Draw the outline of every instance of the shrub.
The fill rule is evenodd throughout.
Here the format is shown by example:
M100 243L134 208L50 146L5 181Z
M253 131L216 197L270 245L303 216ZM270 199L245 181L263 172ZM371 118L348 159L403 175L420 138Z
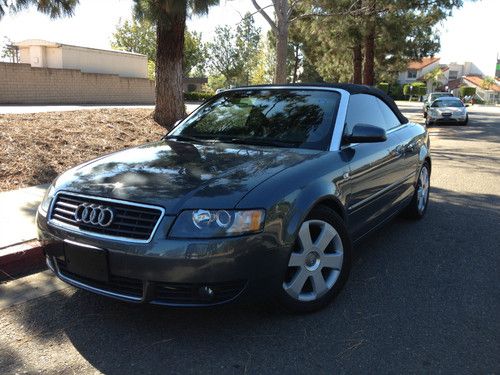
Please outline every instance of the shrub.
M395 100L402 100L406 99L403 92L403 86L400 84L396 82L389 85L389 95Z
M208 99L212 97L213 96L211 93L203 92L186 92L188 93L184 93L184 99L187 101L203 101Z
M427 94L427 91L426 84L422 82L416 82L409 84L405 84L403 87L403 91L404 95L409 96L422 96Z
M476 93L476 88L474 87L467 86L463 86L459 88L459 93L462 98L466 96L474 96Z
M385 92L386 93L390 92L389 91L389 84L385 82L381 82L376 85L378 89L379 89Z

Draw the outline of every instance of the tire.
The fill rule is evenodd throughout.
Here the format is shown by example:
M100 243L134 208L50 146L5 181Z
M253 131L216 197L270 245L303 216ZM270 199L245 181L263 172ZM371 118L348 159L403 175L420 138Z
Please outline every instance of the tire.
M465 121L461 122L460 123L461 126L466 126L468 123L468 115L467 113Z
M352 248L351 240L346 227L341 217L333 210L325 206L317 206L309 214L302 224L291 252L279 295L280 305L289 311L299 313L313 312L326 306L337 296L347 280L350 271Z
M419 173L417 183L413 197L409 204L403 212L403 216L412 219L416 219L418 220L424 217L427 209L429 199L430 187L430 168L428 162L424 162ZM421 186L424 184L424 187Z

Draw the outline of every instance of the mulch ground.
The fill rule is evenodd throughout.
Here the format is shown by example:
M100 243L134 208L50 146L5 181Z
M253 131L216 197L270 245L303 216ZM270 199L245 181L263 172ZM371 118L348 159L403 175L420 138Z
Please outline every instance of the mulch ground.
M0 191L4 191L51 182L60 173L87 160L128 147L157 140L167 131L152 120L152 111L148 109L102 109L100 110L86 110L67 112L56 112L29 114L0 115Z

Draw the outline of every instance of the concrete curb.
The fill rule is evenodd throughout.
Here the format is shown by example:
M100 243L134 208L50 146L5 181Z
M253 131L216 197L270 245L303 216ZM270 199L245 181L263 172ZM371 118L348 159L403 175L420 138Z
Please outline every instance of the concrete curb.
M45 257L43 251L43 247L40 242L35 240L14 245L0 250L0 281L8 280L40 270L45 267Z

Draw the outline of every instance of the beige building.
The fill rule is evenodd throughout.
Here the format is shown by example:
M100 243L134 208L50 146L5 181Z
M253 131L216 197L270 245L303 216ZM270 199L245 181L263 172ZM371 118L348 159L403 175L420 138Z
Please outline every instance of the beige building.
M20 63L29 64L33 67L44 68L67 69L79 70L84 73L114 74L122 77L147 78L147 57L144 55L121 51L107 50L84 47L51 42L35 39L14 43L19 49Z

